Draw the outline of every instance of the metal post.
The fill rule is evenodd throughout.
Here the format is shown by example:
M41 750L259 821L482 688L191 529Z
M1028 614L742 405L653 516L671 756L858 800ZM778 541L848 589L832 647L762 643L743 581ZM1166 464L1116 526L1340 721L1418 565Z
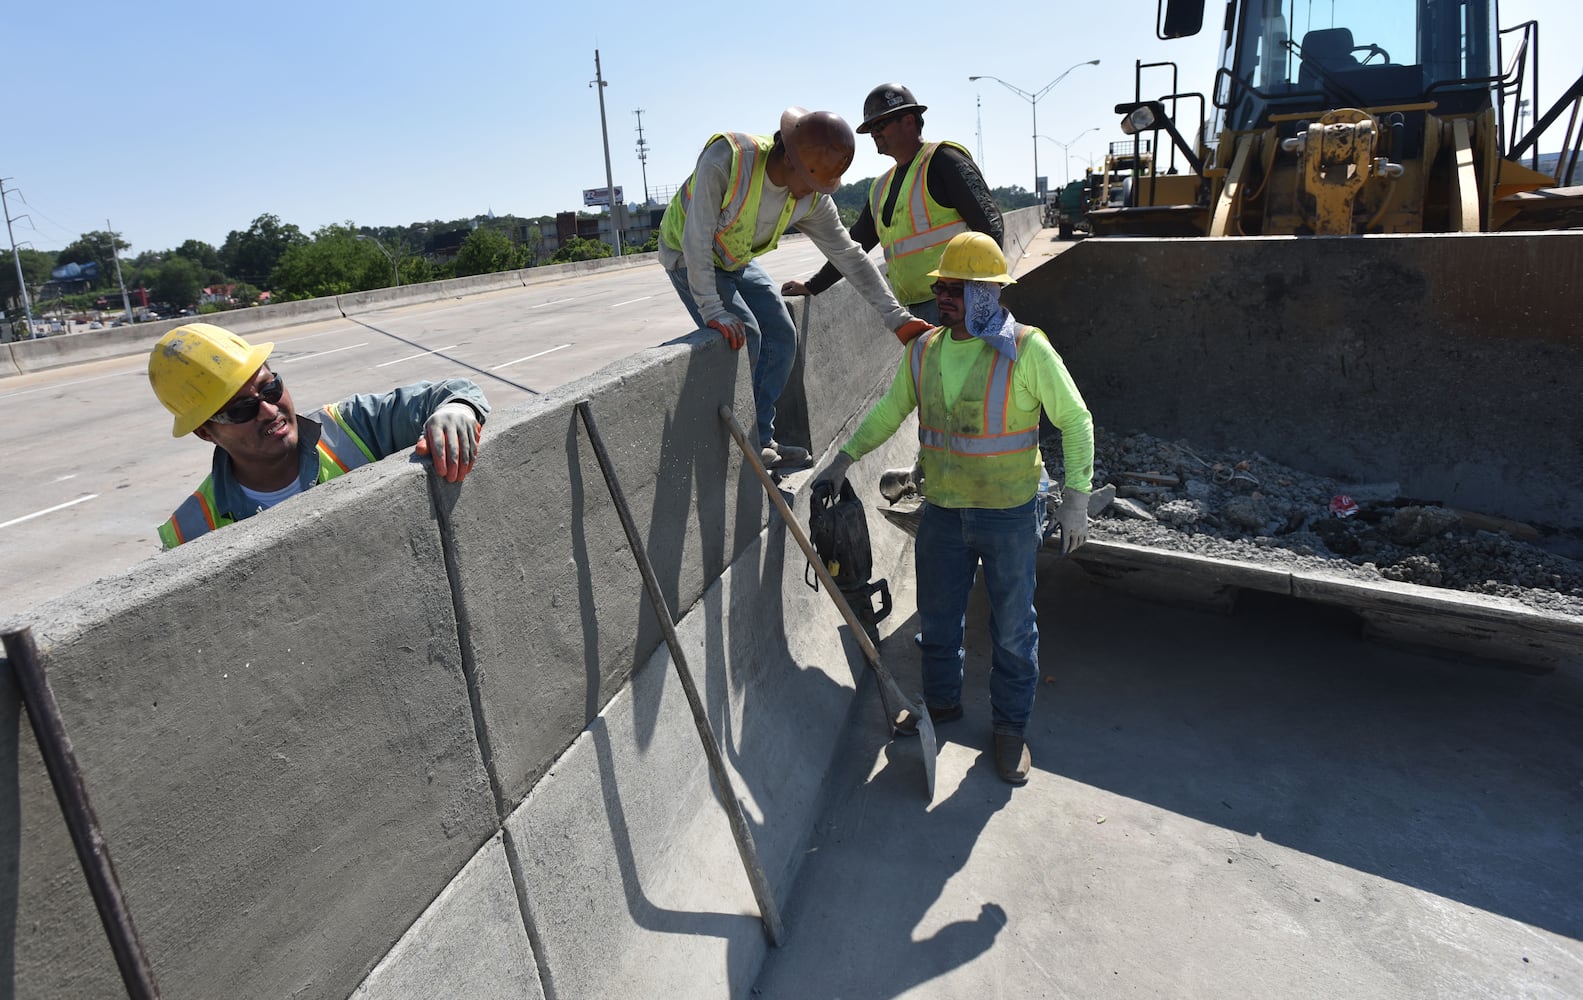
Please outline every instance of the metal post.
M10 178L0 178L0 213L5 215L8 234L10 241L26 318L29 339L39 336L35 326L29 297L12 226L13 219L10 215L5 199L7 192L3 184Z
M157 1000L160 994L125 901L103 832L91 807L79 767L64 728L64 723L29 628L3 633L3 647L22 692L23 701L63 815L129 997L133 1000Z
M128 292L124 283L118 250L115 244L116 236L109 219L107 219L107 231L110 235L112 256L115 262L117 282L121 292L127 323L131 325L133 321Z
M618 258L623 253L618 211L610 157L603 90L608 85L602 78L599 54L597 48L595 52L596 72L596 80L589 84L598 88L604 158L607 181L607 192L614 246L614 253Z

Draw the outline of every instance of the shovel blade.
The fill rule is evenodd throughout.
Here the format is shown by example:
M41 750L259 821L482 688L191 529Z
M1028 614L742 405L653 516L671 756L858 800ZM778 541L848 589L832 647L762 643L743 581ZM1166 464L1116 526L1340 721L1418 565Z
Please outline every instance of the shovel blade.
M925 706L919 718L918 732L920 740L920 748L923 758L927 797L927 801L932 804L935 792L938 745L935 728L924 701L920 696L917 704Z

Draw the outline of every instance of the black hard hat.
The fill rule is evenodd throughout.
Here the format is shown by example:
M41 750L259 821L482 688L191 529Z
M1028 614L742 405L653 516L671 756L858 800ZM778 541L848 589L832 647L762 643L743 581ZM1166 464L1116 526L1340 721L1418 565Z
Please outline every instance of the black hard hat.
M905 111L923 112L928 108L917 103L911 91L901 84L887 83L874 88L865 100L863 112L864 119L857 129L858 133L869 133L878 120L896 112Z

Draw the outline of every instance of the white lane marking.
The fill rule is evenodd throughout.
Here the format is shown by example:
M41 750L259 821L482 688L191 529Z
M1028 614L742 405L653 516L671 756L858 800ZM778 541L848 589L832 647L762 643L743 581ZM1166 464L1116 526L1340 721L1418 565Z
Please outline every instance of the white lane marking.
M562 344L544 351L495 366L489 370L493 371L526 361L535 359L571 346L570 344Z
M614 303L608 308L612 308L643 301L653 298L653 295L647 295L639 298Z
M566 302L575 301L577 297L569 297L564 299L550 300L528 307L531 309L541 308L547 306Z
M67 502L4 522L0 524L0 529L6 528L96 498L99 494L89 494Z
M8 393L0 393L0 399L63 388L68 386L88 383L129 374L134 374L143 369L134 368L104 375L56 383Z
M453 349L458 345L448 345L444 347L412 355L376 365L376 369L419 358L435 354L441 351Z
M358 344L349 345L344 347L294 357L275 359L275 363L282 364L324 356L368 345L366 341Z

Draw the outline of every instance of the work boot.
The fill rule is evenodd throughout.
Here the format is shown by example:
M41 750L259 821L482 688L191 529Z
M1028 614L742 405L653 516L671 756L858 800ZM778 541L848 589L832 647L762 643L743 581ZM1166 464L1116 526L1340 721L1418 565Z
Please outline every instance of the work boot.
M773 440L764 448L766 465L782 468L791 467L805 467L812 464L812 457L809 451L797 446L781 444ZM772 451L776 455L772 463L768 456Z
M1031 766L1031 756L1023 736L996 732L994 736L994 749L996 770L1000 777L1008 783L1019 786L1026 783Z

